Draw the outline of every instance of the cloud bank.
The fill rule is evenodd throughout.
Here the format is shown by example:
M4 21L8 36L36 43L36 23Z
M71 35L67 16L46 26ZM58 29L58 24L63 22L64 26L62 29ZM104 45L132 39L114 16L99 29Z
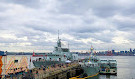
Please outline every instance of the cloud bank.
M135 36L134 38L135 30L135 9L134 11L135 5L134 6L135 2L134 0L108 0L102 0L98 1L92 0L64 0L66 1L58 0L11 0L1 0L0 5L0 50L8 51L27 52L32 52L33 50L37 52L44 52L53 51L53 46L56 46L57 36L58 29L60 32L60 38L61 38L63 42L63 46L67 47L68 42L69 43L71 51L73 51L88 50L92 44L96 50L106 50L110 49L121 50L127 50L130 48L135 48Z

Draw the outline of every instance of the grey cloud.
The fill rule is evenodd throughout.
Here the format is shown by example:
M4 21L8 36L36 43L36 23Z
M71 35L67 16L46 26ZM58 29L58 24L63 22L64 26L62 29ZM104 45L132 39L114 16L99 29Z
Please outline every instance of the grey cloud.
M89 38L95 38L96 40L100 40L107 43L111 43L112 41L113 36L114 38L114 32L105 33L101 32L97 32L99 31L92 33L92 32L78 33L73 33L73 35L79 39L82 38L86 39Z
M1 7L0 10L0 29L3 30L4 28L5 32L3 33L10 33L9 30L13 34L18 38L24 37L24 36L28 38L28 40L26 41L22 41L20 40L18 41L10 39L0 39L0 43L15 43L20 42L18 43L24 42L28 42L32 44L32 45L27 47L32 50L34 47L42 51L43 47L47 46L45 49L53 50L49 47L56 45L56 42L53 41L57 39L57 31L60 30L60 34L68 34L74 37L74 39L62 38L62 40L67 41L72 45L73 49L77 49L76 47L77 45L79 49L87 49L88 45L92 42L89 42L86 44L80 41L75 41L75 39L79 40L82 39L93 38L93 42L98 40L104 42L103 44L99 44L103 47L98 47L98 44L93 44L99 49L107 49L109 44L115 47L116 46L112 41L116 34L116 31L121 31L125 32L126 31L131 33L131 35L127 36L122 35L125 38L131 40L135 42L134 37L133 39L132 32L134 35L134 24L135 26L134 19L134 5L127 4L127 6L124 6L124 3L120 2L116 0L103 0L99 1L91 0L62 0L64 1L57 0L47 3L49 2L44 2L37 0L7 0L2 0L1 4L4 3L3 5L5 6L7 5L8 7ZM121 21L113 18L117 15L119 15L125 17L131 18L133 21L127 21L129 20ZM14 5L21 5L21 8L23 8L23 11L18 11L19 7ZM51 38L44 34L47 32L48 33L53 36ZM45 40L49 38L54 40L52 41L47 41ZM13 5L9 9L8 3ZM6 13L6 10L8 10L12 13ZM35 38L37 36L40 38ZM37 47L42 47L41 49ZM33 41L33 40L37 40L38 41ZM12 8L17 8L15 9ZM122 18L125 19L127 18Z
M132 6L132 7L125 9L121 10L120 14L122 15L131 17L133 15L134 17L135 13L134 15L135 11L135 6Z
M76 0L71 0L66 2L64 2L66 3L62 5L63 7L62 8L62 12L72 14L83 14L90 9L92 9L93 13L98 16L101 17L108 17L112 16L117 13L117 11L122 7L118 5L120 4L117 4L115 1L111 0L112 1L108 0L110 1L106 0L99 1L91 0L80 1Z
M24 5L24 6L37 8L40 6L40 0L1 0L2 2L15 4Z
M130 31L134 30L135 24L135 19L132 17L124 17L121 19L120 17L121 20L114 19L111 21L115 24L113 25L116 25L118 30L125 31Z

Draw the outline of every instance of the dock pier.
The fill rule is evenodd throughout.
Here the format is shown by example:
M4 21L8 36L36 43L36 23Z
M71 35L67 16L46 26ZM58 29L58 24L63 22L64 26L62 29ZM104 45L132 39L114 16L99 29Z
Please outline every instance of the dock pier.
M81 74L81 72L80 73L76 73L80 70L81 71L81 68L79 64L75 63L70 63L72 64L68 64L61 66L55 68L57 69L53 68L55 69L51 68L53 67L49 68L53 70L51 70L47 69L49 70L46 72L40 73L36 75L35 74L35 79L68 79L72 77L74 77Z
M12 76L12 79L68 79L72 77L75 77L82 74L83 73L83 69L81 67L78 63L71 63L67 64L58 64L50 66L45 68L43 67L39 68L35 68L31 69L26 72L21 74L17 74L16 76ZM7 77L9 78L5 78L7 79L11 79L11 77Z

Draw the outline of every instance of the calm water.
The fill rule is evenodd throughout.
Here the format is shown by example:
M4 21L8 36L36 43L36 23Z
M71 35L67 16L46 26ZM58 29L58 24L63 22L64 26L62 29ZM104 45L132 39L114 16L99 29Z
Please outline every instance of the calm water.
M118 66L117 71L117 76L113 75L101 75L100 74L99 79L135 79L135 56L112 56L114 57L108 56L99 56L100 59L116 59L117 61L117 68ZM29 61L29 68L33 68L34 67L31 61L31 63L30 63ZM30 58L30 56L26 56L28 57L28 62ZM32 60L36 59L37 58L32 58Z

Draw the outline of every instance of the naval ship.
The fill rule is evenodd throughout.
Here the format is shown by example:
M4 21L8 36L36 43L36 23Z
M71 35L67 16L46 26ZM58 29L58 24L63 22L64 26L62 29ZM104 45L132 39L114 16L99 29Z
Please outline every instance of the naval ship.
M59 32L58 34L58 39L56 47L54 47L54 51L51 53L46 53L43 55L37 55L33 54L33 57L38 57L39 56L41 57L37 59L33 61L32 61L35 67L39 67L46 66L46 67L50 65L58 64L62 63L66 63L66 61L69 61L78 60L78 55L76 54L71 53L68 46L68 48L62 48L61 41L61 39L59 39Z
M97 79L98 75L97 77L99 70L98 61L100 60L94 55L92 54L94 54L93 51L94 49L95 48L91 47L91 52L90 56L86 57L85 59L81 59L81 57L79 58L78 55L79 54L71 53L69 49L70 48L62 48L61 43L61 39L59 39L59 32L58 34L58 39L56 47L54 47L54 51L51 53L47 53L43 55L39 55L39 56L44 58L40 58L38 59L33 61L33 63L35 67L39 67L46 66L46 67L50 65L64 63L66 63L66 61L71 61L71 62L75 60L77 60L77 61L79 60L79 65L80 64L84 71L85 72L81 75L79 76L82 78L87 78L91 76L95 76L95 79ZM37 57L38 55L33 55L33 57Z
M94 55L93 51L94 49L91 45L90 51L91 49L90 56L80 61L79 62L79 63L83 69L84 71L83 75L79 77L84 78L90 79L88 78L92 79L98 79L99 75L98 76L99 72L99 65L97 64L101 61L95 56L97 55ZM92 77L93 78L91 78L91 77Z

